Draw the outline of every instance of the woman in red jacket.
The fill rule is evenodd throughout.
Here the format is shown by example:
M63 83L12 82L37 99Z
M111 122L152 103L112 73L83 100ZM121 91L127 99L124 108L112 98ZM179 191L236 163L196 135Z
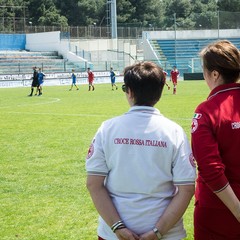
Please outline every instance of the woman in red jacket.
M194 232L195 240L240 240L240 138L240 84L238 83L240 70L240 55L239 51L233 44L226 40L222 40L212 44L203 49L200 54L203 61L203 69L204 77L211 91L207 99L196 108L192 123L192 144L193 154L198 166L198 176L195 196L194 225Z

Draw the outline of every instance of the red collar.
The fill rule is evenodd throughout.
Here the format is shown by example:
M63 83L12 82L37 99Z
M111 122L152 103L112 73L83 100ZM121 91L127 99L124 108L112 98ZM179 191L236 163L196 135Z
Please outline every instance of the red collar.
M218 86L211 91L207 99L208 99L208 100L217 95L220 93L232 90L240 90L240 83L232 83L228 84L223 84Z

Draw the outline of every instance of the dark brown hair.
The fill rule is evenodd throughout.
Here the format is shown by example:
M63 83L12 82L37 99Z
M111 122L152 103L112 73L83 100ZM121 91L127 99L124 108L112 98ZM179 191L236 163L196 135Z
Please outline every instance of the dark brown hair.
M240 69L240 55L239 51L236 46L235 46L229 41L225 40L221 40L214 43L210 44L201 51L200 54L203 60L203 67L209 71L211 71L210 72L214 70L218 71L221 75L225 83L233 83L237 81L238 81L239 77Z
M124 71L124 82L126 86L126 91L127 93L129 88L133 93L135 102L135 105L154 106L160 99L165 82L165 75L161 67L156 64L152 62L141 62L130 66L126 67Z

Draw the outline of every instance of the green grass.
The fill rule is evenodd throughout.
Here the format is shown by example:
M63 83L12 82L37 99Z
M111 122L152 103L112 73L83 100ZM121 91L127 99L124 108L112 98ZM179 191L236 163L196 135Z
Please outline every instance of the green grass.
M68 86L44 87L43 97L27 97L30 88L0 88L0 142L1 146L0 163L0 240L7 240L19 239L24 240L64 240L68 239L77 240L96 240L97 214L85 186L86 175L85 170L85 157L91 140L102 121L126 112L129 108L124 93L120 90L112 92L110 84L99 84L94 92L87 92L87 85L80 86L80 90L68 91ZM191 120L195 107L207 97L209 91L204 81L186 81L179 82L177 95L173 96L171 90L164 89L162 99L156 106L166 116L180 124L184 128L190 140L190 132ZM192 202L185 215L185 223L188 235L187 239L193 239L192 215L193 209Z

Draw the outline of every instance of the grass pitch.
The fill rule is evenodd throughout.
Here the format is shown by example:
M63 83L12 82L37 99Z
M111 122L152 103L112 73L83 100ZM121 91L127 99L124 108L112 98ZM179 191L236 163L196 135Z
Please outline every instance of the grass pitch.
M81 85L79 91L74 90L68 91L68 86L44 87L43 96L26 97L29 93L30 88L0 88L0 144L1 148L0 161L0 230L0 240L7 240L19 239L24 240L96 240L97 215L85 186L86 175L85 170L85 158L91 140L102 121L128 111L129 107L119 83L119 90L112 92L110 84L98 84L94 92L88 92L88 85ZM184 128L190 140L190 126L195 107L206 98L209 92L208 88L204 81L183 81L178 83L177 95L172 95L172 87L169 92L165 87L161 100L156 106L165 116L180 124ZM193 209L192 203L185 214L185 224L189 240L193 239L192 215Z

